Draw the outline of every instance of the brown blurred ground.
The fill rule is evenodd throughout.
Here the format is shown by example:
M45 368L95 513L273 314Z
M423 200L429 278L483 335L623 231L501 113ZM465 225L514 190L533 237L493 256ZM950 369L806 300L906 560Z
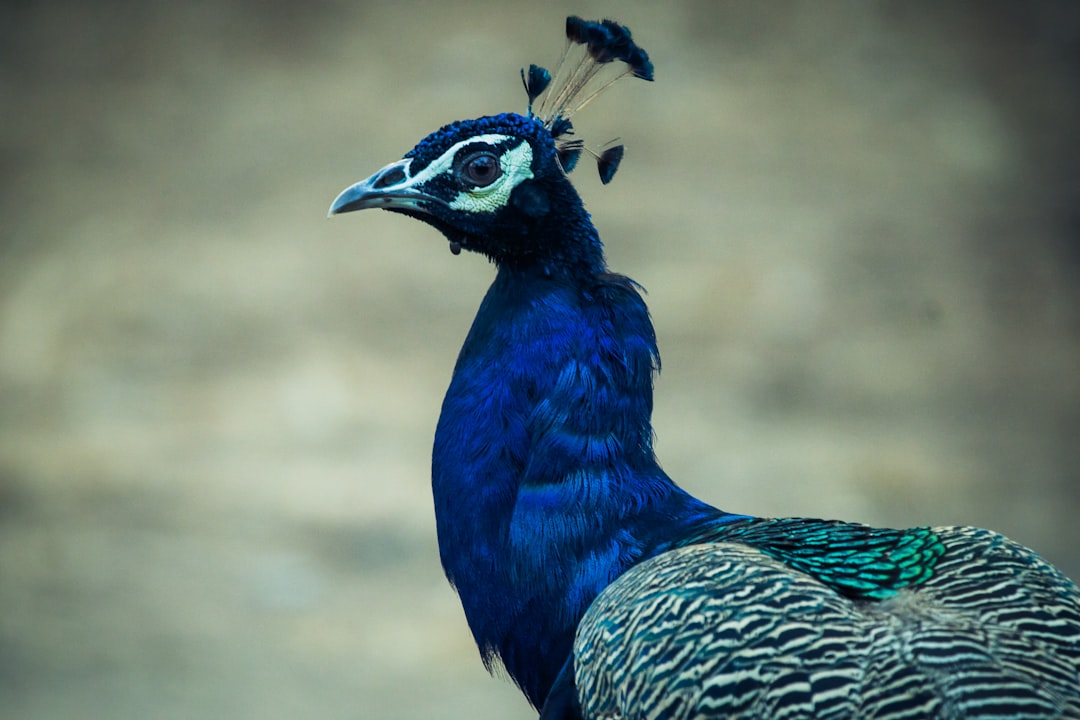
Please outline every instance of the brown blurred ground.
M648 287L666 365L657 393L658 448L668 470L694 492L736 512L837 517L880 524L963 523L994 527L1040 550L1074 576L1080 576L1080 228L1077 149L1080 16L1075 3L482 3L8 3L0 18L0 718L532 718L513 687L486 677L437 562L427 478L430 437L456 351L493 271L477 257L454 258L431 229L377 212L326 222L325 209L338 190L401 155L424 134L449 120L525 106L516 68L556 57L565 14L614 15L629 24L657 63L656 84L625 82L577 120L594 146L618 134L629 148L618 180L603 190L584 164L577 179L618 268Z

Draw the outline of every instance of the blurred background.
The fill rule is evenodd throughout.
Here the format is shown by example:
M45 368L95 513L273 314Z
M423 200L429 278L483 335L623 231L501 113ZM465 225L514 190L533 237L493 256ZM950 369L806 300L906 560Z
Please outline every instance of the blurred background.
M443 122L526 106L517 68L558 58L565 14L622 19L654 58L657 82L624 81L574 120L592 146L620 136L628 153L615 183L604 189L584 162L575 179L607 243L611 264L647 287L664 358L655 414L659 457L679 483L728 510L757 514L835 517L883 525L968 524L992 527L1037 549L1075 578L1080 575L1080 6L1073 2L520 3L218 2L6 2L0 12L0 716L4 718L535 718L512 685L486 676L438 562L428 480L431 435L456 353L494 271L476 256L453 257L431 228L383 212L324 219L335 193L401 155Z

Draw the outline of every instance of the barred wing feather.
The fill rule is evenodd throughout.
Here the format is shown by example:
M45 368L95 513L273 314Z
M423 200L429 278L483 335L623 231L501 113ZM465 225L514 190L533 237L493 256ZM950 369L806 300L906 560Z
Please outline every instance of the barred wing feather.
M933 529L946 549L928 580L882 600L847 598L806 572L798 571L746 544L727 542L690 546L667 552L628 571L598 597L581 622L575 644L575 677L584 718L654 719L911 718L1080 718L1080 592L1070 580L1030 550L990 531L962 527Z

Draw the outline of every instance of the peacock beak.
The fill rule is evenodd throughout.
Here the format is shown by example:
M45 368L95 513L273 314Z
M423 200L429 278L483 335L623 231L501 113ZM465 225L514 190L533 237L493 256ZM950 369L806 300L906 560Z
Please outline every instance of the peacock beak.
M372 208L410 211L422 214L430 214L431 203L438 203L442 201L415 188L415 179L410 176L408 170L412 159L404 159L386 166L368 178L345 189L333 201L328 212L328 217L349 212Z

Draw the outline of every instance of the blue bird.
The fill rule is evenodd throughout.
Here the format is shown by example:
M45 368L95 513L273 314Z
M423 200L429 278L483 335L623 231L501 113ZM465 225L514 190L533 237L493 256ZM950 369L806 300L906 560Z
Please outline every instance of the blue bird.
M456 255L463 249L488 257L498 270L461 349L438 421L432 459L432 483L440 556L487 668L501 665L544 718L1080 718L1080 589L1032 551L990 531L964 527L885 529L828 520L759 518L725 512L686 493L665 474L654 455L651 415L659 353L648 310L634 281L608 270L600 238L568 176L586 151L595 156L602 181L610 181L623 157L621 146L593 153L574 134L571 116L620 76L653 80L653 65L625 27L608 20L594 22L570 17L565 50L554 73L536 65L522 71L529 111L454 122L434 132L399 160L343 191L332 203L330 215L377 207L413 217L439 229Z

